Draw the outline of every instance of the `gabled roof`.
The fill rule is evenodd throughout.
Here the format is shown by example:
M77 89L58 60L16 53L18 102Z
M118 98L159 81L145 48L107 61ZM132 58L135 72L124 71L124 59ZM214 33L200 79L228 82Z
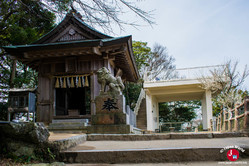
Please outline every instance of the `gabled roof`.
M74 14L70 13L65 17L63 21L47 34L34 43L28 45L6 46L2 47L10 54L16 58L32 68L37 70L41 59L52 58L75 56L94 55L105 56L107 52L109 56L115 57L115 66L123 71L128 81L134 81L138 80L139 76L134 57L132 49L132 36L116 37L112 37L104 34L92 28Z
M37 41L32 44L45 44L50 43L65 42L83 40L101 39L108 38L113 38L110 36L106 35L91 27L87 24L80 18L74 14L72 13L68 13L64 19L53 29Z

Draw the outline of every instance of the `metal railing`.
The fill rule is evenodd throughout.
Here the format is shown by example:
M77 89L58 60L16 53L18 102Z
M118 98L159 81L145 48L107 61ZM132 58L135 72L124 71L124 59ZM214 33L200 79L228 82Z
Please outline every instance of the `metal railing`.
M143 98L144 100L145 96L145 92L143 88L142 88L140 92L140 94L135 107L134 109L134 113L137 115L140 108L140 106Z
M206 66L198 67L184 68L174 69L170 69L166 71L161 71L156 77L155 74L153 71L149 72L145 72L144 79L147 82L153 81L151 82L162 81L178 80L191 79L196 79L205 77L207 78L212 76L211 71L218 70L223 70L225 69L225 65L215 65L213 66Z

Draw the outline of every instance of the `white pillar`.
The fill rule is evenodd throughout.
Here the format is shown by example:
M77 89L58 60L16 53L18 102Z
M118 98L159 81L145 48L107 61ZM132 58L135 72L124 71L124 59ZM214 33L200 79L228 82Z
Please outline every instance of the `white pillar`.
M211 124L210 121L212 118L212 102L211 91L207 91L207 89L203 97L202 102L202 113L203 129L206 130L207 130L211 128Z
M146 92L146 107L147 123L147 130L149 131L153 131L153 119L152 108L153 110L152 105L152 96L150 95L148 89Z
M155 96L152 96L152 111L153 119L152 117L153 127L153 131L154 131L159 128L159 122L158 124L159 120L158 121L159 117L159 113L158 106L158 102Z

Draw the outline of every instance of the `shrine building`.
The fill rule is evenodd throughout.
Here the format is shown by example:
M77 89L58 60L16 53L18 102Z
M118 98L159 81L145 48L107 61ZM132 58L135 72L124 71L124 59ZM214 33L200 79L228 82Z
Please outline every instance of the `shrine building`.
M14 58L38 72L37 107L37 112L36 114L38 122L43 122L47 124L57 119L91 119L91 115L96 113L95 97L99 95L100 86L97 80L97 70L103 67L109 69L113 76L121 76L122 81L127 81L136 82L139 78L139 76L132 50L132 36L118 37L111 37L100 32L87 25L81 17L73 13L69 13L55 28L35 42L31 44L27 45L7 46L3 48Z

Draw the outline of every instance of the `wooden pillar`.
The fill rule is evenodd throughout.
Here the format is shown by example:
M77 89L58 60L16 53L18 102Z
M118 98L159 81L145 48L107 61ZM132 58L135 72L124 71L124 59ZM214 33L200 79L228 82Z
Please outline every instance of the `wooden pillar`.
M226 111L224 109L223 114L223 120L222 131L226 131L226 121L225 123L226 117Z
M53 80L55 80L54 77L50 76L49 80L50 78L50 85L49 89L50 93L49 91L50 96L49 101L50 101L49 112L49 123L51 123L55 112L54 111L54 88L55 84L54 86L55 81Z
M91 81L90 79L91 83L91 115L95 115L96 113L95 97L99 95L99 88L100 90L97 80L97 76L94 72L90 77Z
M218 129L219 125L219 117L220 116L216 117L216 131L219 131L219 127Z
M221 110L221 112L219 116L219 131L222 131L222 124L223 122L222 118L223 110Z
M213 131L213 121L214 120L210 119L210 131Z
M230 131L232 131L232 128L231 128L231 118L226 119L228 120L227 123L228 123L228 131L230 132ZM228 117L231 117L231 115L230 112L232 111L230 110L229 112L226 113L228 114ZM230 114L230 115L229 114Z
M239 131L239 125L238 122L239 124L237 117L238 117L238 113L237 106L235 106L235 111L234 109L235 113L234 124L234 131Z
M244 131L249 132L249 97L248 96L245 98L244 105L245 110L243 111L245 111L244 114Z
M8 121L12 120L11 119L11 114L8 110Z

